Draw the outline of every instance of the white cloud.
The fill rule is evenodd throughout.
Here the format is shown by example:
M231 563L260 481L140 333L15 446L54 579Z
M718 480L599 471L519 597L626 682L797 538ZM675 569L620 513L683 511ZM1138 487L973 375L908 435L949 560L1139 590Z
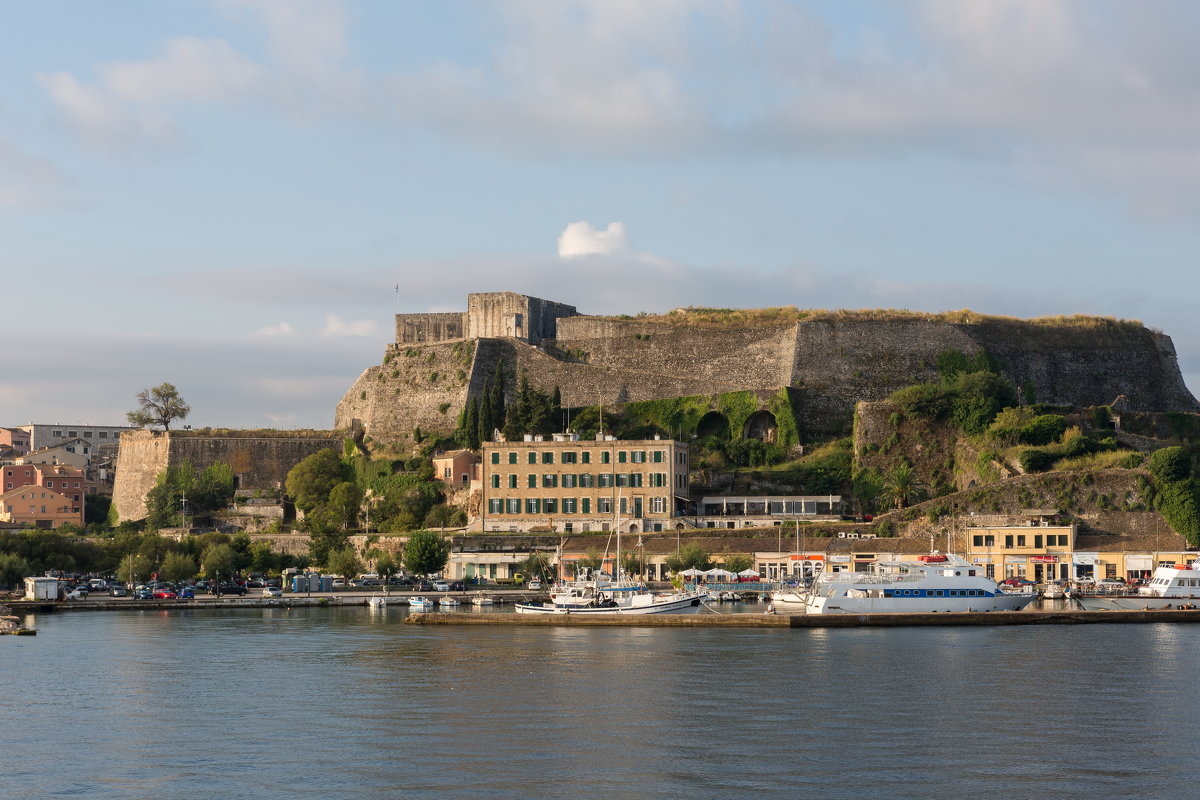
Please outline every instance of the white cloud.
M373 337L378 336L379 327L374 320L343 321L338 315L330 313L326 315L326 322L321 332L321 336L332 337Z
M632 252L624 224L618 221L610 223L606 229L598 230L585 220L570 223L559 236L557 244L559 257L566 258L593 255L627 255Z
M37 75L38 80L57 105L71 126L82 139L95 146L115 151L145 144L158 146L174 141L175 129L172 123L162 115L125 108L107 92L81 83L69 72L57 72Z
M255 335L266 336L289 336L295 333L294 329L288 322L284 321L277 325L271 325L265 326L257 331Z
M261 78L262 69L222 40L183 37L169 40L158 58L142 61L105 64L98 68L101 84L113 98L132 104L157 105L180 100L207 103L221 102L241 96L251 89Z

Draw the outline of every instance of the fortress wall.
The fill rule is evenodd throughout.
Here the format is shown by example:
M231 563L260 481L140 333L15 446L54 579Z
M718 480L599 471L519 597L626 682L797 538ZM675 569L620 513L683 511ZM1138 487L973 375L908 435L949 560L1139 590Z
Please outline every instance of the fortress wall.
M536 344L545 339L555 338L558 319L578 314L573 306L509 292L491 293L474 293L468 295L467 336L472 339L513 337Z
M419 427L423 431L451 431L457 426L457 416L465 403L477 342L459 341L407 347L400 345L389 348L384 364L366 369L339 402L335 416L335 428L350 428L353 418L361 421L370 437L381 442L412 443L413 431Z
M288 471L303 459L322 449L331 447L340 451L343 439L332 433L326 438L245 437L199 436L138 430L122 434L113 499L120 519L142 519L146 516L145 498L160 473L168 467L189 463L198 471L216 463L228 463L237 478L239 490L276 491L284 485Z
M1062 405L1102 405L1110 403L1120 395L1125 395L1133 411L1200 411L1200 406L1183 381L1170 337L1143 328L1114 330L1074 326L1004 325L985 322L968 328L966 332L1001 361L1004 371L1019 388L1031 382L1038 402Z
M395 343L400 344L421 344L463 339L465 335L466 325L465 313L460 312L442 313L400 314L395 315Z

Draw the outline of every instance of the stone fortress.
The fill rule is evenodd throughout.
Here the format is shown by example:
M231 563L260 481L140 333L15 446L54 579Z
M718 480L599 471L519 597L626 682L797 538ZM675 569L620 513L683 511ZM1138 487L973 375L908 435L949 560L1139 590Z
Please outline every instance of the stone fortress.
M899 311L791 311L785 314L728 313L728 322L702 318L700 311L679 310L663 316L611 317L581 315L574 306L509 292L469 294L465 313L397 314L394 341L386 346L382 364L366 368L337 405L335 428L348 429L359 423L373 442L411 448L418 433L450 433L469 398L478 394L503 360L509 398L521 372L540 390L560 389L564 406L577 407L745 391L757 392L761 408L782 389L787 390L800 427L801 442L848 433L857 401L879 400L908 385L938 379L937 355L951 349L970 355L986 350L1016 387L1035 394L1037 402L1075 406L1106 405L1123 394L1131 411L1200 411L1200 406L1184 384L1171 339L1138 323L1086 317L1025 320L956 312L938 315Z

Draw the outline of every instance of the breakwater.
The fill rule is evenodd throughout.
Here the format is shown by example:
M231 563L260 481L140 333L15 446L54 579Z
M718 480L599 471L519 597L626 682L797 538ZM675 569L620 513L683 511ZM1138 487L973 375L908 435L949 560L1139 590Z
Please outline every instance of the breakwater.
M413 613L405 622L416 625L445 625L585 627L811 628L964 626L1051 625L1072 625L1130 623L1200 623L1200 610L1164 610L1092 611L1074 610L1001 612L842 614L819 615L743 614L626 615L616 614L547 614Z

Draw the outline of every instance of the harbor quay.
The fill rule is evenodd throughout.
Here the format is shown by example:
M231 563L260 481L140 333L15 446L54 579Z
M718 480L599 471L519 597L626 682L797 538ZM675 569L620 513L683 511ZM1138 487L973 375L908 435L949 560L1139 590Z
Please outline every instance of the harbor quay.
M1200 623L1200 609L1161 609L1142 611L1085 611L1079 610L984 612L788 615L782 614L655 614L651 615L593 614L553 614L539 615L425 612L410 614L406 620L408 624L434 626L472 626L633 627L673 627L812 628L972 626L1109 624L1118 623Z

